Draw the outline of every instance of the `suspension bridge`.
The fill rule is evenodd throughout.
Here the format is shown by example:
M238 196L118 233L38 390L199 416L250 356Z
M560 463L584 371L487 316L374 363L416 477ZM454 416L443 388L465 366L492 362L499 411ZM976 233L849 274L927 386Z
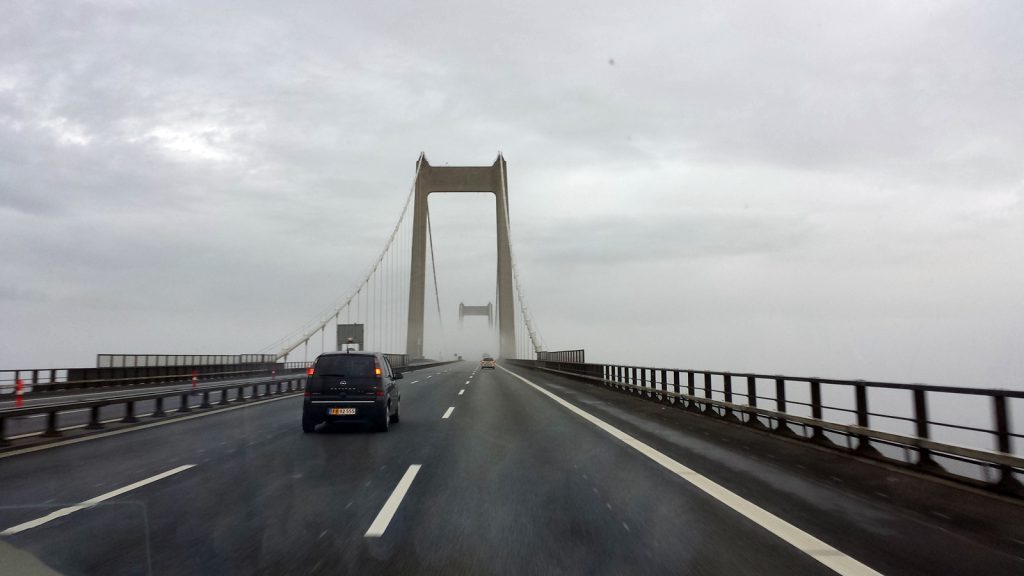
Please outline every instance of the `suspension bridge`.
M546 350L527 305L513 244L507 164L500 154L491 166L432 166L422 153L397 220L359 282L315 316L253 355L101 354L95 366L0 369L0 573L204 574L365 573L410 574L1024 574L1024 455L1020 446L1024 392L966 386L958 387L594 362L582 341ZM455 307L440 294L428 198L433 193L484 193L495 196L496 253L494 298L458 304L458 319L485 315L500 359L495 370L482 371L475 357L460 361L448 343ZM398 375L402 419L383 434L353 423L302 435L299 424L309 366L320 353L352 348L382 352Z

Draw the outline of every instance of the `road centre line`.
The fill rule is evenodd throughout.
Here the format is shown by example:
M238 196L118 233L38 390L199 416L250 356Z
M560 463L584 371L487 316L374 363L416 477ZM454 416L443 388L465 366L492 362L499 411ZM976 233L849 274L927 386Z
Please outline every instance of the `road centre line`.
M648 445L572 404L551 392L504 367L499 367L600 429L629 446L707 494L839 574L846 576L881 576L881 574L851 557L749 501Z
M464 394L465 390L466 389L461 389L458 394L459 396L460 394L460 396Z
M415 380L417 381L412 381L411 384L414 384L419 382L419 380Z
M51 521L71 514L77 511L92 507L102 502L146 485L160 480L194 467L194 464L186 464L178 467L101 495L73 506L62 508L44 516L9 528L0 533L0 536L10 536L32 528L38 527Z
M442 419L447 419L450 417L454 410L454 406L450 406L446 411L442 417Z
M414 479L421 467L419 464L412 464L407 470L363 537L381 537L384 533L409 489Z

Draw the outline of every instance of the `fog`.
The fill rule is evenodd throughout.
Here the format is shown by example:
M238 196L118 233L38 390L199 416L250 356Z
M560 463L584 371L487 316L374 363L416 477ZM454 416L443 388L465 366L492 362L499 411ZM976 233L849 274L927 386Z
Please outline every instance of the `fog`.
M611 2L425 5L310 2L299 7L274 3L14 2L7 2L0 37L0 368L93 365L97 353L246 353L260 351L305 325L358 286L398 218L422 150L434 165L490 165L499 151L507 158L513 247L529 309L546 349L585 348L590 360L677 367L1018 388L1024 371L1024 266L1024 106L1024 7L1019 3L694 3L641 6ZM457 304L483 305L495 299L493 196L436 195L430 199L445 337L429 313L428 354L498 352L482 318L472 318L458 331Z

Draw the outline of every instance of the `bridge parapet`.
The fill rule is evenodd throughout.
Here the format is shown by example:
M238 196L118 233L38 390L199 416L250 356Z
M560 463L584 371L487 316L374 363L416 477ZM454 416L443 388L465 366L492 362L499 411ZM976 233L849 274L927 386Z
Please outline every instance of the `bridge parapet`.
M555 355L535 360L508 360L510 364L567 376L621 392L794 439L800 439L860 456L911 466L918 470L1023 498L1024 459L1015 443L1024 436L1011 430L1011 401L1024 410L1024 391L744 373L575 362ZM929 417L937 401L942 403L947 415L942 421ZM870 411L869 405L880 405L884 411Z

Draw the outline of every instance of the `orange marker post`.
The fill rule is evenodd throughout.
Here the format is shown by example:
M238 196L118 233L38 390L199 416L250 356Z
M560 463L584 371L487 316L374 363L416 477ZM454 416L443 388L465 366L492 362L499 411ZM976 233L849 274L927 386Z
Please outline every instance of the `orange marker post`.
M24 385L23 380L19 378L20 379L16 379L15 394L15 407L23 407L24 403Z

